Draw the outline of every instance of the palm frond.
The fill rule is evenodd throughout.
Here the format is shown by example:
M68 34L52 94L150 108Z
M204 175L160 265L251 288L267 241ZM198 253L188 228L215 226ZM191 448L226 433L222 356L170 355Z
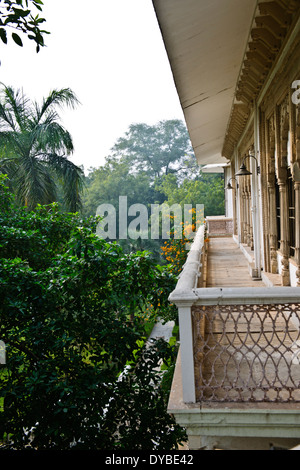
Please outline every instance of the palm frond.
M52 110L53 108L58 107L62 108L64 105L73 109L80 103L77 97L73 91L69 88L65 88L60 90L52 90L47 98L43 100L41 108L37 107L39 111L37 115L39 122L43 117L43 116Z
M46 164L50 166L60 180L64 194L64 202L69 211L74 212L81 210L82 206L81 195L82 189L83 191L84 174L83 170L65 157L65 156L54 154L43 155L43 160Z
M1 92L2 98L2 111L4 111L3 117L4 117L6 123L15 131L22 131L27 128L28 120L27 111L29 104L29 100L25 96L22 90L19 89L15 90L11 87L3 85Z
M37 204L48 204L57 200L56 184L51 174L43 163L33 159L24 159L23 164L19 165L14 176L16 197L19 203L31 209L35 208Z
M16 130L15 125L15 123L10 111L6 105L0 101L0 130L3 129L4 131L9 130L15 131Z
M35 207L37 203L47 204L56 200L58 183L62 185L64 192L65 204L70 211L78 211L81 207L81 201L80 194L82 190L83 171L67 159L74 149L72 138L70 134L59 122L59 116L56 109L65 106L74 108L79 102L76 96L71 89L53 90L40 106L36 103L31 103L25 96L23 92L0 84L0 171L9 172L16 195L20 204L24 204L31 208Z
M44 122L36 126L35 127L31 134L32 140L32 154L38 155L43 153L51 153L58 154L60 153L70 155L74 150L73 142L72 138L70 134L63 126L56 122L52 122L52 119L48 119Z
M13 184L14 178L18 169L18 164L15 158L11 157L12 158L6 158L4 159L0 158L0 173L4 175L7 175L8 179L7 181L10 191L14 191L14 186Z
M26 145L25 139L25 135L14 131L0 131L0 150L1 154L6 155L10 155L15 157L23 153L25 149Z

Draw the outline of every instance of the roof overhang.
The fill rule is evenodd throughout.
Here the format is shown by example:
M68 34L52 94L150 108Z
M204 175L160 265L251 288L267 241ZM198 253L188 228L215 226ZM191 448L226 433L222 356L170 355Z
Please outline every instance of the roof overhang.
M257 0L186 0L152 0L165 45L179 98L183 111L196 158L199 164L220 163L225 161L222 152L226 131L231 113L237 82L242 64L257 3Z
M230 167L230 163L218 163L216 164L208 164L201 167L201 171L204 173L224 173L225 168Z
M299 0L152 0L164 41L175 83L196 157L200 165L221 163L232 158L234 151L249 120L254 108L278 58L290 38L299 34L300 12Z

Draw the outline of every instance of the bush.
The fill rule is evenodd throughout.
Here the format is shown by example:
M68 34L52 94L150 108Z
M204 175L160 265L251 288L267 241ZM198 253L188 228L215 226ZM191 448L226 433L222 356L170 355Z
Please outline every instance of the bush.
M160 357L171 353L172 348L159 346L137 352L137 341L141 339L143 325L137 314L151 304L154 314L169 311L168 294L174 288L175 278L166 268L156 266L147 253L125 254L119 245L99 239L94 233L97 218L82 220L78 214L61 214L57 205L41 206L35 211L17 210L3 182L0 188L5 201L0 210L0 279L1 313L0 338L6 343L7 365L0 365L0 402L4 405L0 417L0 434L5 448L22 449L28 446L35 449L68 449L161 448L172 449L185 433L166 412L166 395L160 388L160 375L154 369ZM125 376L120 374L128 363L134 364ZM147 362L136 359L147 354ZM153 391L153 380L157 386Z

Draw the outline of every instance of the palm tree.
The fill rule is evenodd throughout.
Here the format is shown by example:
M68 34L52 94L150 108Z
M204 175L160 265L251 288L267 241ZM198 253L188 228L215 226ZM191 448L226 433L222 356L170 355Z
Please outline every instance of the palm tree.
M80 102L70 88L52 91L47 98L42 100L40 107L37 102L30 101L24 94L22 90L15 90L11 87L1 84L0 93L0 172L7 174L12 188L20 205L26 205L30 210L38 204L48 204L57 200L59 191L62 188L66 209L72 212L78 211L81 206L80 194L82 189L83 179L83 170L68 160L68 156L72 153L74 149L71 134L61 125L57 109L65 106L73 108Z

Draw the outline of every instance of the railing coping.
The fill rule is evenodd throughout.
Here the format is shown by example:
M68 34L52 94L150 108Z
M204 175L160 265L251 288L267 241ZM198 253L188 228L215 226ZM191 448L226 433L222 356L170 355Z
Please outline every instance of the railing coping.
M197 281L200 274L201 268L201 255L204 243L204 237L205 225L201 225L199 229L196 234L182 271L179 277L175 290L182 290L189 289L187 290L194 289L197 285Z
M224 215L220 215L218 216L206 216L206 220L209 221L218 220L216 221L224 220L228 221L232 221L233 219L232 217L228 217Z
M190 305L230 305L241 304L245 305L250 304L283 304L300 303L300 291L299 287L246 287L224 288L207 288L185 289L175 289L170 295L169 300L179 306L183 304Z
M188 254L186 262L180 275L175 290L169 295L169 301L178 306L204 305L257 304L272 304L295 303L300 303L300 287L281 287L277 286L271 287L236 287L232 288L228 287L220 288L197 288L198 279L201 273L201 256L204 245L204 235L205 227L204 225L199 228L194 239L191 249Z

